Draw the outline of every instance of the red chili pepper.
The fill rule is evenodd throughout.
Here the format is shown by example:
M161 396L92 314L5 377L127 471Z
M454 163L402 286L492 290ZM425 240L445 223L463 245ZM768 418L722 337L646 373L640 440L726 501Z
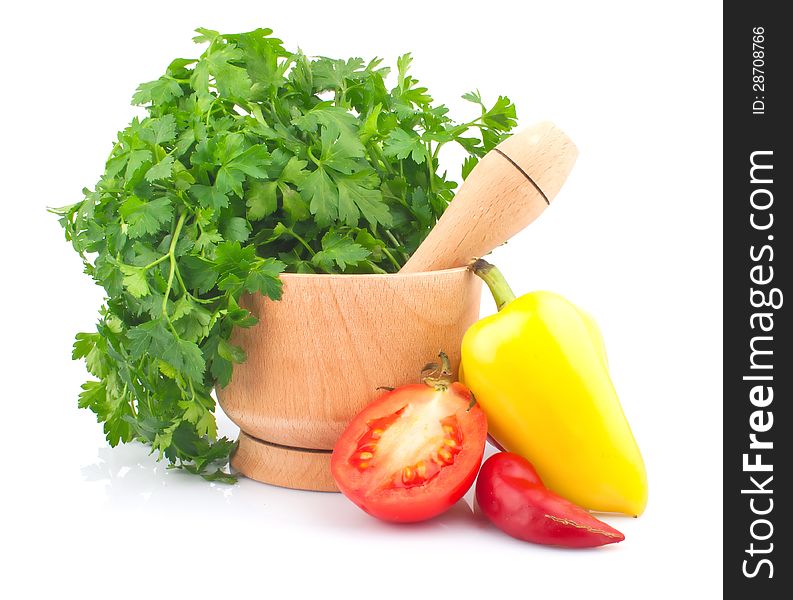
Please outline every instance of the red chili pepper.
M536 543L574 548L593 547L620 542L625 536L620 532L592 516L589 512L546 489L534 467L524 458L514 453L502 452L490 457L481 468L476 486L476 497L479 508L495 525L508 534L519 539Z

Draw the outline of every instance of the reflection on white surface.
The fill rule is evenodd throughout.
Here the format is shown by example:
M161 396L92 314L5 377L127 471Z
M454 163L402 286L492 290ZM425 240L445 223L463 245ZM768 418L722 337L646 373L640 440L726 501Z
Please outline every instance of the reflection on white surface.
M103 504L110 510L139 511L166 517L176 512L203 515L212 514L215 519L245 520L248 524L257 523L300 528L309 527L332 531L351 527L361 531L381 532L385 529L402 532L406 535L443 530L455 534L473 528L489 527L485 522L473 518L473 488L449 511L427 522L407 525L395 525L381 522L367 515L340 494L287 489L258 482L241 476L235 485L208 482L199 477L177 469L169 468L166 460L158 461L145 445L135 442L113 448L103 445L98 448L95 460L81 467L80 474L84 481L102 489ZM219 435L235 440L239 430L219 409L217 415ZM484 458L497 451L488 443Z
M354 528L361 532L370 531L376 535L384 530L410 535L446 530L455 535L466 530L488 528L488 524L473 515L473 489L447 512L427 522L407 525L397 525L381 522L365 514L340 494L287 489L254 481L241 476L236 485L209 482L183 471L168 468L166 461L157 461L145 445L133 443L112 448L103 446L98 449L96 461L82 467L80 473L85 482L101 487L106 509L128 512L144 511L149 515L166 516L178 511L182 514L211 514L215 518L243 520L250 524L259 523L270 525L308 527L329 530Z
M179 495L188 492L192 495L200 492L204 500L215 498L222 502L225 497L231 493L232 486L213 484L176 469L169 469L166 461L156 461L155 455L149 455L147 447L138 443L122 444L116 448L102 447L98 449L96 462L81 467L81 475L86 482L101 484L105 492L107 504L116 508L129 508L170 504L167 496L171 494Z

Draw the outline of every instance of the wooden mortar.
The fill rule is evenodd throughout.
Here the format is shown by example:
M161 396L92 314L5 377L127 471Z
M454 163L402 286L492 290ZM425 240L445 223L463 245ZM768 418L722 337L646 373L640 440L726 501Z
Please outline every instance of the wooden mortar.
M398 386L419 381L421 368L442 350L449 355L456 374L462 337L467 328L478 319L482 282L463 267L439 271L377 275L330 275L282 274L283 299L275 302L258 295L243 297L243 305L259 317L261 323L249 329L235 329L231 341L246 350L248 360L235 366L230 384L216 390L221 408L240 429L239 446L231 460L232 467L251 479L286 487L322 491L337 491L329 469L332 447L352 417L381 393L380 386Z
M221 407L241 429L238 448L231 461L233 467L250 478L291 488L336 491L329 468L331 449L351 418L381 393L378 386L398 386L419 381L419 369L443 350L449 355L457 377L461 339L467 328L478 319L481 281L461 266L485 254L528 225L544 211L559 190L576 160L577 150L571 140L552 123L539 123L503 141L480 161L431 232L399 273L390 275L316 275L282 274L283 299L275 303L257 295L245 298L244 305L262 320L255 328L234 330L232 341L247 351L248 361L235 366L229 386L216 389Z

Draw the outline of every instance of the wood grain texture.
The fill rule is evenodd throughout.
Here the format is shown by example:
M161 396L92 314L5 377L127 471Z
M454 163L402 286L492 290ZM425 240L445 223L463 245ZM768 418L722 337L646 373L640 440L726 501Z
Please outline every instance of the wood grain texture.
M573 167L578 155L578 150L570 138L561 130L550 122L541 122L510 137L499 144L497 148L521 167L524 172L529 175L551 202L558 193Z
M330 472L330 452L310 452L266 444L241 432L239 438L239 445L231 459L232 468L250 478L261 482L288 488L330 492L339 491Z
M260 323L251 329L236 329L231 340L247 352L247 361L235 367L230 385L216 390L221 407L242 431L267 442L298 448L330 450L352 417L381 393L378 386L396 386L419 381L421 368L443 349L450 357L455 370L459 363L461 339L466 329L478 319L482 281L463 268L429 273L381 275L318 275L282 274L284 297L276 303L257 295L244 297L241 303L259 317Z
M523 229L539 216L558 192L573 166L577 156L577 149L571 140L559 129L550 123L543 122L515 134L497 146L497 151L490 151L470 173L457 194L428 236L399 272L410 273L463 266L473 259L485 255Z

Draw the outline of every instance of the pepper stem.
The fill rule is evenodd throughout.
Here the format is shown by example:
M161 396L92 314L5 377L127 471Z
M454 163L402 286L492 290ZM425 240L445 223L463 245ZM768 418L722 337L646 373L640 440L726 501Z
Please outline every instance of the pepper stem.
M451 364L448 355L442 351L438 354L442 363L428 363L422 370L422 379L423 383L440 391L448 389L452 382L452 373Z
M469 269L486 283L496 303L498 312L507 304L516 298L514 294L503 275L498 268L483 259L479 258L469 264Z

